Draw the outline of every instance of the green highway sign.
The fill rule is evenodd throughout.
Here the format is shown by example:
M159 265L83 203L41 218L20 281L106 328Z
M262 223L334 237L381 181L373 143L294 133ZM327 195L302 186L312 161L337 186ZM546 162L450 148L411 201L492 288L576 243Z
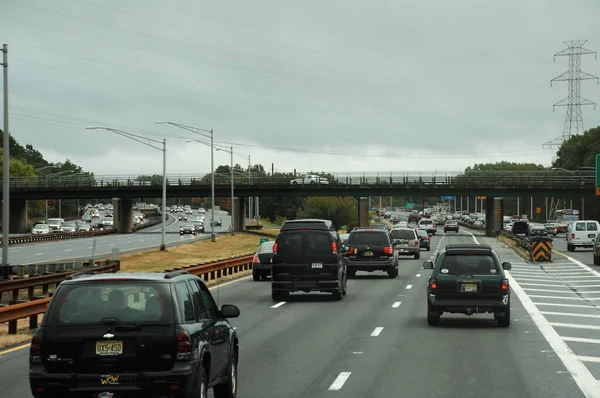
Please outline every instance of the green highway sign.
M269 241L269 239L267 238L261 238L259 242L259 245L263 245L262 244Z
M406 208L408 209L412 209L413 207L413 203L406 203Z
M600 187L600 154L597 154L596 157L596 187Z

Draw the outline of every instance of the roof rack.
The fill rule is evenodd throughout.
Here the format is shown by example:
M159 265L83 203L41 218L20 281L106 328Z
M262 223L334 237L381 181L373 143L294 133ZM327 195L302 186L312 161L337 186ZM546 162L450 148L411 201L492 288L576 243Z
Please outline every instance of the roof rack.
M175 271L166 272L164 278L165 279L172 279L178 276L182 275L189 274L188 271L184 270L173 270Z
M80 272L71 274L67 276L66 280L70 280L77 279L88 276L99 274L99 272L97 271L83 271L85 272Z
M473 243L471 244L449 244L445 246L446 250L450 250L469 249L490 250L492 249L490 245L486 244L477 244Z

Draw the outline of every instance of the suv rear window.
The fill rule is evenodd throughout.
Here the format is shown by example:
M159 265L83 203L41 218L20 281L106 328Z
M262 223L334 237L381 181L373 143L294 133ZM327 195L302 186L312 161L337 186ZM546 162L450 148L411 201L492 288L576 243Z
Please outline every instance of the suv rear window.
M392 230L390 234L391 238L394 239L404 239L406 240L415 239L415 232L412 230Z
M117 324L162 323L173 323L173 312L169 285L144 281L144 283L102 281L96 284L87 283L65 284L57 290L50 311L46 313L48 326L83 324L100 324L103 318L117 318Z
M433 224L433 221L429 220L422 220L421 219L420 224Z
M273 252L273 248L274 242L264 242L259 248L258 253L271 253Z
M277 251L277 255L279 262L291 264L296 264L304 262L307 257L314 257L314 255L321 257L324 255L331 256L333 253L332 242L334 242L334 238L332 233L324 231L311 231L307 232L296 231L280 233L277 238L278 247Z
M351 233L348 241L348 245L361 245L366 244L386 246L390 244L387 232L355 232Z
M478 275L491 275L498 274L500 269L498 262L491 252L445 252L440 258L439 269L441 274L450 274L459 275L463 274Z

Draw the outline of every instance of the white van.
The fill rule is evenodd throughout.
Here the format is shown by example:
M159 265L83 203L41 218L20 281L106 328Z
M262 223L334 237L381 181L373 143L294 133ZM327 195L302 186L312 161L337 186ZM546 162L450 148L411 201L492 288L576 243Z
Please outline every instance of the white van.
M574 251L578 247L587 247L592 248L595 244L597 236L600 230L600 222L593 220L580 220L569 223L566 236L567 242L567 251Z

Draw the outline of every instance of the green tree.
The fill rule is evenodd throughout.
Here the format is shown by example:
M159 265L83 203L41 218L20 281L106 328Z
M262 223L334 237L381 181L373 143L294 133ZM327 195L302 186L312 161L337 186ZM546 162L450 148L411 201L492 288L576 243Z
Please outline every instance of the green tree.
M338 229L344 226L354 226L358 219L358 214L357 203L353 198L345 197L310 197L305 202L301 210L298 211L297 218L310 218L327 219L331 220Z
M595 167L596 155L600 153L600 126L586 131L580 135L575 135L563 142L560 148L556 153L556 157L553 163L553 167L571 170L575 170L584 167Z
M21 177L34 177L36 176L34 167L26 162L25 160L19 158L15 158L11 156L9 160L9 164L10 178ZM0 176L3 171L4 153L4 148L0 148Z
M476 164L472 167L468 166L465 170L465 173L474 172L488 172L511 171L525 171L544 170L547 168L540 164L530 163L524 163L514 162L500 161L502 162Z

